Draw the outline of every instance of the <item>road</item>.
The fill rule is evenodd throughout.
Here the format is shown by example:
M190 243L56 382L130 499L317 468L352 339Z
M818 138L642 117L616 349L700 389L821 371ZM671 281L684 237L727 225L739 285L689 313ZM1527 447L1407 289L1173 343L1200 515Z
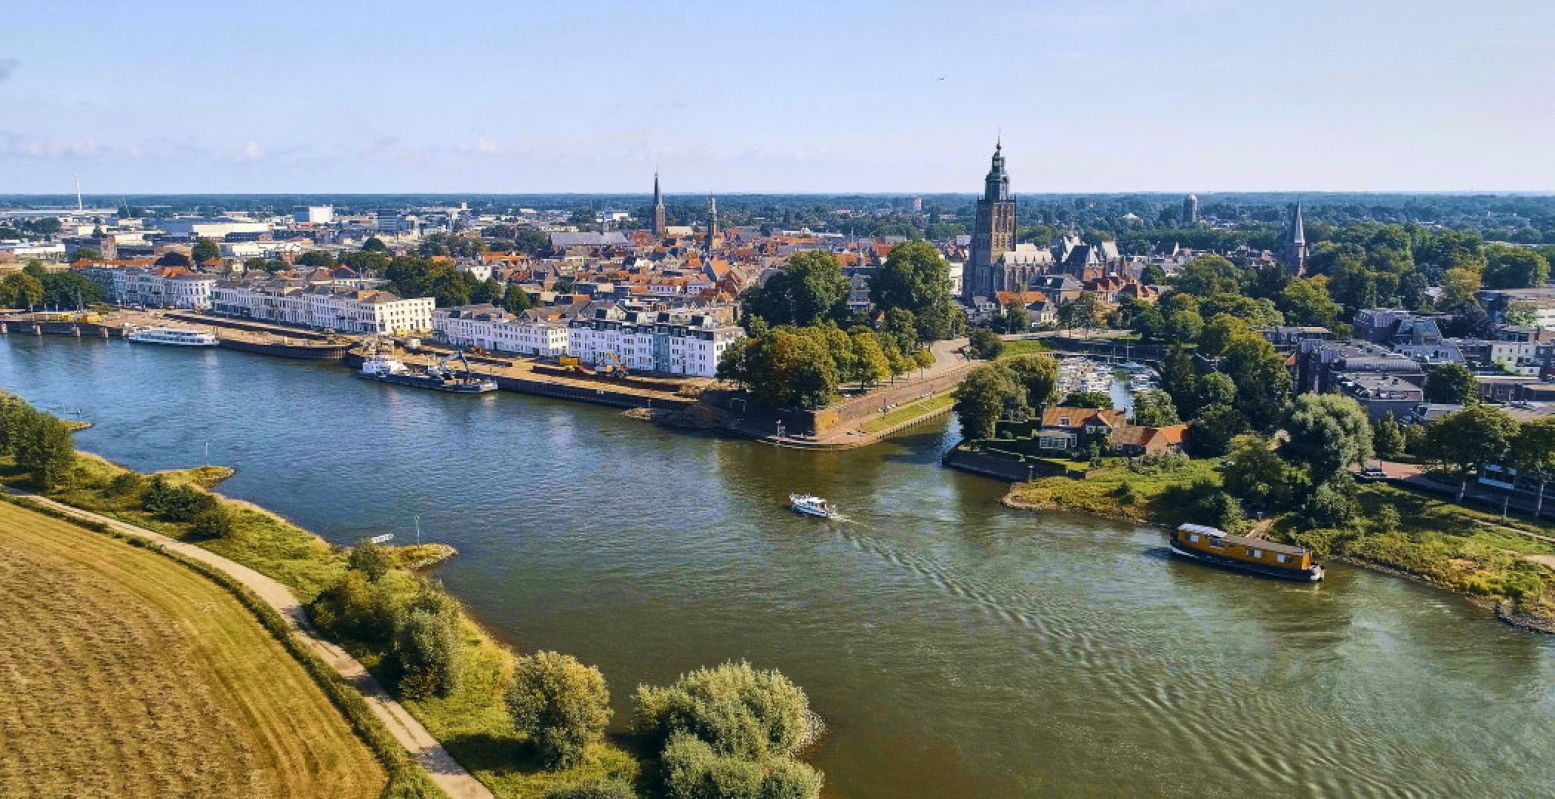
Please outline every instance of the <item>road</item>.
M372 709L393 735L426 770L439 787L454 799L490 799L493 795L485 786L468 773L404 706L394 700L377 680L353 657L337 646L319 637L308 623L306 610L285 585L245 566L204 549L137 526L69 506L37 495L25 494L27 498L80 520L102 523L118 532L152 542L166 549L205 563L235 578L280 613L293 634L359 691Z

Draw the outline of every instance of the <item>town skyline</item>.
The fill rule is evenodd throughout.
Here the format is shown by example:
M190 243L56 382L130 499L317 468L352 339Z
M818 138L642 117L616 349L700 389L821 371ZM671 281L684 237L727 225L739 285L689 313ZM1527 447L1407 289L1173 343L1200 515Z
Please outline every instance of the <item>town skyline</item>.
M1523 0L1476 10L1472 27L1450 6L1434 4L1285 2L1248 9L1213 0L1090 7L1070 2L1038 2L1019 7L907 5L886 12L864 3L776 14L693 3L661 9L473 6L457 18L430 18L396 2L331 6L301 21L217 6L193 13L86 3L87 17L41 6L18 8L7 22L13 37L0 46L0 107L19 110L0 124L0 168L7 192L63 194L80 174L89 193L636 193L656 167L666 176L665 193L972 193L968 180L1002 130L1016 194L1253 191L1534 192L1555 190L1555 164L1527 157L1555 122L1555 110L1528 100L1548 93L1555 53L1528 32L1555 20L1555 8Z

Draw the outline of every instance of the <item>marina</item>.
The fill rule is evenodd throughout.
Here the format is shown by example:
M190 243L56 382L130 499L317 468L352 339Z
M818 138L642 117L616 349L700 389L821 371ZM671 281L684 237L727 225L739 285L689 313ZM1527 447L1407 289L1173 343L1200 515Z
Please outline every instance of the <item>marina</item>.
M682 435L625 419L613 410L506 392L463 403L426 391L386 391L325 364L224 353L216 359L124 342L11 335L0 340L0 385L51 411L96 423L76 436L81 448L146 471L213 462L237 468L221 491L275 510L341 545L389 532L413 541L417 516L425 542L453 544L462 553L434 573L495 634L516 647L568 651L610 675L618 731L631 717L628 685L665 683L699 665L740 657L793 676L834 731L812 755L832 796L851 797L1017 796L1067 792L1099 795L1543 796L1554 787L1547 770L1525 766L1555 760L1555 744L1543 733L1555 709L1555 640L1513 630L1456 597L1410 582L1330 563L1321 583L1263 580L1177 558L1160 530L1056 513L1030 514L1000 507L1004 483L939 468L938 456L959 437L953 420L932 423L868 449L816 455L734 439ZM787 507L797 486L847 510L850 524L819 524ZM1259 741L1259 765L1253 767L1230 741ZM175 414L158 398L183 397Z

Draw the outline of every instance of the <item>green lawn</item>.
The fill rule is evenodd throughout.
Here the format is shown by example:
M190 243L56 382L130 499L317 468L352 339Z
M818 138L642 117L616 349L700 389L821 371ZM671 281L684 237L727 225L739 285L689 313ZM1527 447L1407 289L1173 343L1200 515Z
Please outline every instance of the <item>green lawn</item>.
M1004 348L999 357L1000 359L1035 353L1051 352L1052 348L1048 347L1041 339L1019 339L1004 341Z
M929 397L897 408L863 423L859 429L864 433L873 433L890 428L924 415L950 407L954 404L954 400L949 393Z
M1189 520L1181 516L1181 509L1163 506L1158 500L1171 488L1205 480L1219 484L1219 474L1213 470L1214 459L1187 460L1178 468L1158 473L1138 473L1128 468L1126 459L1106 458L1100 468L1092 469L1089 477L1079 480L1067 477L1047 477L1013 485L1005 501L1012 506L1041 510L1056 510L1084 513L1124 520L1145 519L1165 524L1174 524ZM1090 469L1089 462L1074 461L1076 467Z

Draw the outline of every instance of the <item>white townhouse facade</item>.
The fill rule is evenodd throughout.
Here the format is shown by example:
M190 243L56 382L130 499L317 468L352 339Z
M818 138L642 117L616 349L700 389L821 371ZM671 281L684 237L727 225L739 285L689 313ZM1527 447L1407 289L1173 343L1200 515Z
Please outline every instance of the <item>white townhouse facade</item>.
M215 275L195 273L179 268L146 269L142 268L99 269L88 277L109 290L114 302L120 305L207 310L211 309L215 286L218 281Z
M593 316L564 322L512 315L490 304L436 310L432 323L439 339L454 346L476 346L487 350L545 357L572 356L589 365L624 364L629 370L699 377L715 377L718 361L729 344L745 335L739 327L720 323L712 317L681 312L626 311L617 306L596 309Z
M305 287L293 284L260 285L230 282L218 284L213 291L211 308L215 313L242 318L354 333L388 334L432 330L435 300L430 297L404 299L386 291L322 286Z

